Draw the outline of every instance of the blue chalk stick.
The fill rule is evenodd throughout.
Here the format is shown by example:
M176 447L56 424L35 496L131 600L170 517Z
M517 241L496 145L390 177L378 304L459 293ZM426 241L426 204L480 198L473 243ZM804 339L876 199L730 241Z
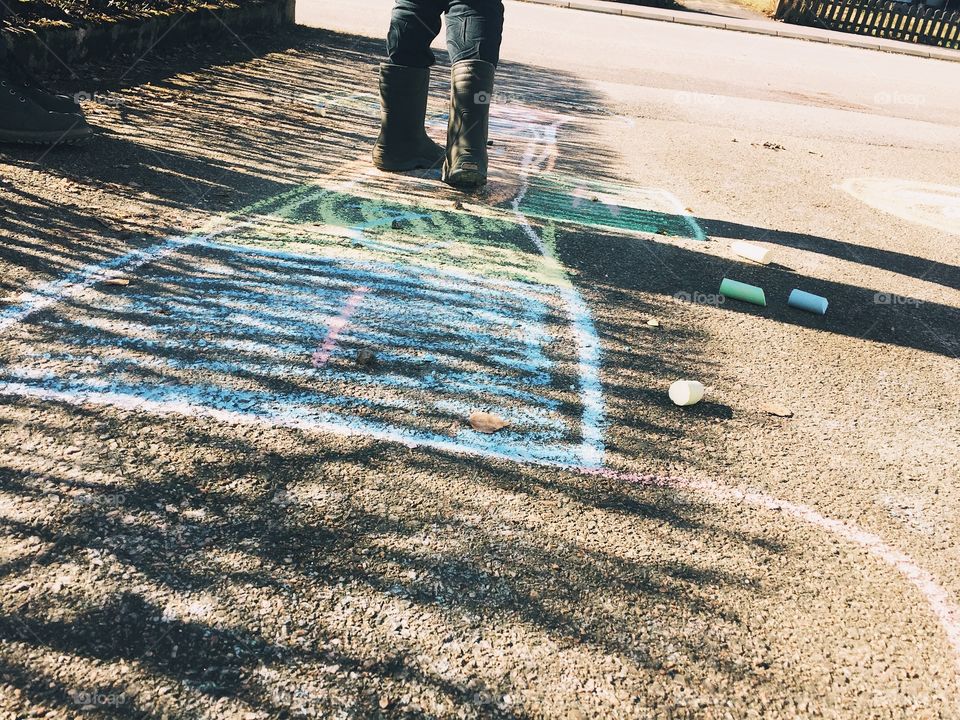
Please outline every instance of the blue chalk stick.
M809 312L822 315L826 313L828 306L828 301L826 298L809 293L795 288L790 294L788 300L788 306Z

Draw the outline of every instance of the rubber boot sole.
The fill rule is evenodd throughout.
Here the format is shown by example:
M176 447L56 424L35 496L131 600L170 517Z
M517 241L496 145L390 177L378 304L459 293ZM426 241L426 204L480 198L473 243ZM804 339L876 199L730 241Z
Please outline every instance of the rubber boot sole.
M487 183L487 176L478 170L462 169L444 172L443 179L445 183L458 188L475 188L483 186Z
M52 146L57 145L73 145L80 144L90 139L94 134L92 129L88 127L80 129L73 129L65 132L61 131L45 132L11 131L0 129L0 143L11 144Z
M415 158L415 159L403 161L386 161L374 160L374 166L381 171L390 172L401 172L419 169L430 169L438 165L440 161L428 158Z

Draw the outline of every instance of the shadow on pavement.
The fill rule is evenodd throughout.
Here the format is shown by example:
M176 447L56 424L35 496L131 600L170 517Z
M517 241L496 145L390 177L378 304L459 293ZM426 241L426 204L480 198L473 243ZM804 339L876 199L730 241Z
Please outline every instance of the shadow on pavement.
M19 690L15 711L32 704L75 713L80 697L124 695L124 701L95 708L107 717L198 716L222 697L258 717L335 713L429 717L461 710L479 717L547 716L582 690L564 678L577 673L605 692L599 706L672 703L679 674L696 689L717 688L716 699L791 692L789 674L766 673L771 661L750 627L749 604L779 593L783 579L766 569L805 552L776 530L747 532L705 500L558 469L455 456L415 447L266 427L238 427L204 418L166 418L128 410L3 397L0 402L4 502L16 506L2 524L0 684ZM377 121L371 96L380 43L301 28L282 41L262 41L217 57L201 54L145 61L126 77L123 65L95 70L124 103L97 111L105 131L83 152L5 152L5 163L45 177L41 189L4 186L3 290L15 294L28 279L48 279L116 254L126 242L138 246L322 178L329 183L361 171ZM608 449L630 461L668 465L683 454L670 442L685 435L715 436L733 411L709 403L680 418L668 410L658 378L710 370L697 330L681 328L654 344L644 321L658 307L643 295L714 289L722 276L716 260L695 250L612 229L580 226L562 217L556 246L582 290L598 309L611 423L624 427ZM574 77L506 63L501 72L503 91L545 112L602 117L603 101ZM818 281L803 285L832 299L831 316L818 321L772 305L765 313L776 320L861 337L868 319L877 318L872 289ZM910 311L923 321L894 336L877 327L873 339L936 352L951 352L957 311L928 303ZM563 141L557 171L615 184L610 157L582 123L574 140ZM402 190L404 204L458 200L456 193L416 179L374 178L386 190ZM767 269L763 278L770 296L785 295L796 276ZM840 243L805 236L780 237L782 241L838 254ZM236 377L278 391L302 390L252 371ZM140 385L171 380L142 364L136 368ZM493 205L510 196L508 177L485 197ZM901 257L864 250L867 261L895 265ZM772 238L764 228L739 228L737 234ZM759 279L758 270L737 266L739 280ZM679 227L677 216L660 212L656 223ZM63 325L67 346L84 330ZM430 107L442 117L440 87ZM753 559L747 566L727 561L735 555ZM923 327L944 329L936 340Z

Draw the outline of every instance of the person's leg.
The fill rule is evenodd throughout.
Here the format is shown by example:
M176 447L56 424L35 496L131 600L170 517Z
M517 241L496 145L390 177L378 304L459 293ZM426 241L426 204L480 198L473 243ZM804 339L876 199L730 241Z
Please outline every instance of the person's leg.
M435 167L443 161L444 150L428 137L424 128L431 67L436 60L429 46L440 31L442 14L447 4L445 0L397 0L392 15L387 42L388 62L380 65L381 130L373 151L373 164L381 170L398 171Z
M466 60L480 60L498 66L504 21L504 8L501 0L451 0L447 16L447 41L451 64Z
M501 0L451 0L447 16L447 42L452 65L451 80L451 102L446 153L442 177L446 183L460 187L476 187L486 183L488 167L487 145L490 103L492 99L495 73L499 58L502 37L504 9Z
M387 56L389 64L419 68L428 68L435 64L435 57L430 46L441 30L441 16L447 6L446 0L396 0L387 37Z

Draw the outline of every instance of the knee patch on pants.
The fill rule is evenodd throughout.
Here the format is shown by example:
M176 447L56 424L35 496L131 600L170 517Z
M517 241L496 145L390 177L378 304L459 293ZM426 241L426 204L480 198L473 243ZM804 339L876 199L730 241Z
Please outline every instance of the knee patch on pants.
M435 64L435 58L430 46L433 40L439 32L439 26L435 33L418 19L409 20L395 16L391 23L387 40L387 54L389 62L396 65L425 68Z

